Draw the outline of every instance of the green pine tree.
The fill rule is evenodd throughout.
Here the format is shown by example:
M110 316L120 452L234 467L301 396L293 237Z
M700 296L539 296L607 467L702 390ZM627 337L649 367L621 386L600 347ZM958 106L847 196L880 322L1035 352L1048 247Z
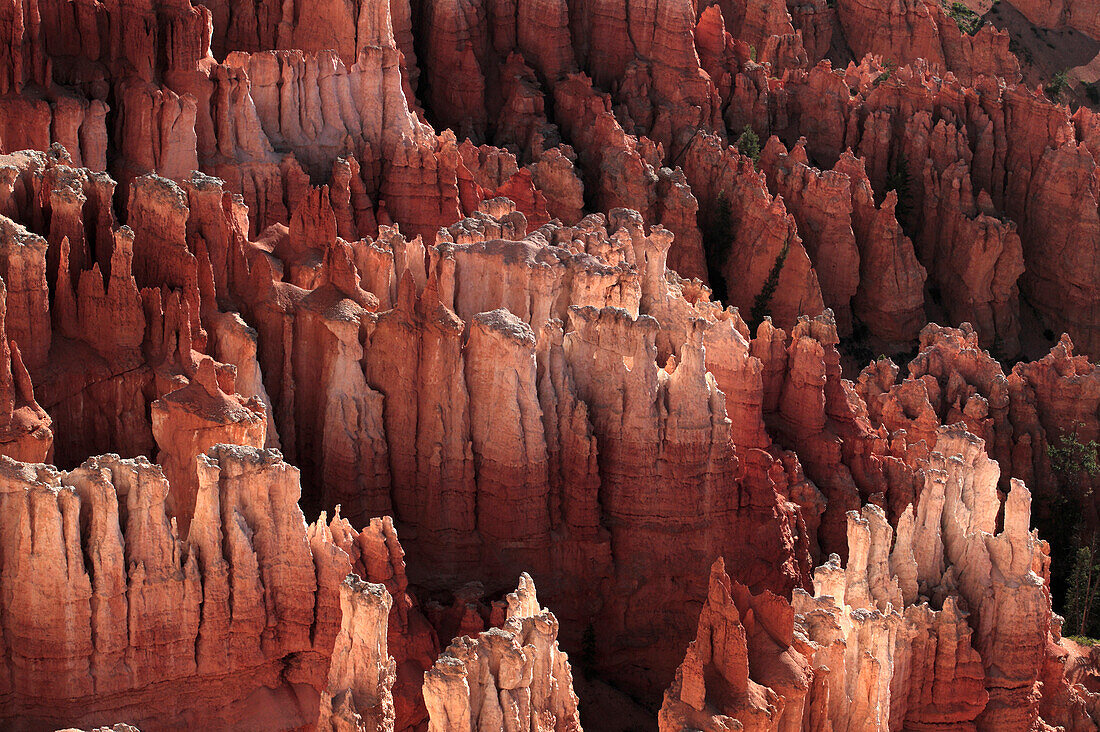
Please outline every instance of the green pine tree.
M590 678L594 670L596 655L596 639L594 626L590 621L583 631L581 640L580 669L586 678Z
M1088 636L1093 618L1093 611L1097 602L1097 584L1100 577L1100 565L1095 562L1093 550L1088 546L1083 546L1078 549L1075 562L1069 581L1065 607L1065 615L1064 634L1074 636Z
M1078 432L1079 425L1075 424L1070 430L1050 440L1046 450L1054 480L1036 480L1035 491L1038 498L1035 525L1050 545L1051 567L1050 587L1053 599L1066 619L1066 635L1078 633L1091 622L1089 612L1095 600L1088 600L1090 589L1090 565L1096 558L1096 530L1080 507L1091 504L1093 477L1100 474L1100 463L1097 459L1098 443L1094 440L1082 441ZM1082 555L1085 550L1092 556Z
M1045 91L1048 98L1055 102L1060 101L1063 93L1069 88L1069 82L1066 71L1062 70L1053 75L1050 82L1045 86Z
M786 241L772 266L760 292L755 299L750 314L750 328L754 334L764 318L769 312L771 301L777 288L782 269L789 253L789 241Z
M974 11L967 7L964 3L955 1L948 10L948 15L954 20L962 32L972 36L976 34L983 24L982 18Z
M753 160L755 166L759 161L761 150L761 144L759 136L756 134L751 125L746 125L737 140L736 146L739 152Z
M1076 424L1071 431L1060 436L1057 444L1048 444L1047 453L1051 463L1051 467L1057 477L1064 481L1077 481L1083 478L1083 474L1090 476L1097 476L1100 472L1100 463L1097 459L1097 452L1100 447L1096 440L1091 440L1087 443L1082 443L1078 436Z

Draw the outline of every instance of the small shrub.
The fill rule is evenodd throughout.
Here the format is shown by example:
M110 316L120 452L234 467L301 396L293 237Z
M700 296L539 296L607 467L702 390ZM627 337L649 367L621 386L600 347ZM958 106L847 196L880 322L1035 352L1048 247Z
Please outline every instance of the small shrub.
M786 259L789 253L789 241L785 241L781 251L777 256L760 292L755 299L750 314L750 326L751 332L755 333L765 317L769 312L770 304L778 285L780 275Z
M1085 636L1089 629L1090 616L1097 603L1097 584L1100 579L1100 564L1096 563L1092 549L1088 546L1083 546L1078 549L1073 569L1070 577L1065 606L1065 629L1077 637Z
M1022 61L1028 64L1033 63L1033 57L1029 49L1024 46L1018 41L1015 39L1010 39L1009 46L1009 50L1014 54Z
M980 16L961 2L954 1L947 13L956 23L961 31L971 36L975 35L983 24L983 22Z
M732 241L734 232L731 205L726 191L720 191L716 199L713 214L709 225L704 230L703 245L712 291L716 299L725 303L728 297L727 286L722 272Z
M1045 92L1050 99L1055 102L1059 101L1063 92L1067 90L1069 83L1066 71L1064 70L1055 74L1045 88Z
M761 151L760 139L753 129L751 125L746 125L740 136L737 139L736 146L739 152L753 160L754 164L758 163Z
M895 209L895 216L900 223L907 219L912 206L911 188L907 160L904 154L899 154L895 161L894 171L888 175L885 188L886 192L895 191L897 198L897 203Z
M874 81L873 83L876 87L890 79L895 70L896 72L897 64L891 60L887 60L884 65L885 69Z
M1081 478L1083 473L1089 476L1100 476L1100 463L1097 459L1097 451L1100 447L1096 440L1091 440L1087 443L1083 443L1079 440L1076 424L1071 432L1061 435L1057 444L1048 444L1047 453L1050 460L1052 469L1058 477L1066 481L1075 481ZM1085 492L1092 492L1087 488Z
M1085 86L1085 93L1088 100L1091 104L1100 104L1100 82L1095 82Z
M1100 640L1086 636L1080 635L1073 635L1064 637L1080 645L1088 647L1096 646L1100 641Z

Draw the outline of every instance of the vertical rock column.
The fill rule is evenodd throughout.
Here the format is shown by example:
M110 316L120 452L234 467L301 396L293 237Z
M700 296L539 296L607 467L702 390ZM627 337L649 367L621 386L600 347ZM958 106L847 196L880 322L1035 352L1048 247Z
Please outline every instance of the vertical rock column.
M470 422L475 464L478 478L478 528L485 539L506 552L520 552L515 558L529 565L548 549L550 539L549 488L547 477L547 453L536 381L535 336L530 327L505 309L477 314L472 320L469 340L466 350L466 377L470 398Z
M429 732L450 732L469 729L500 729L515 730L531 728L556 732L581 732L569 661L557 644L558 623L552 612L539 607L533 580L524 572L515 592L507 596L507 618L502 628L493 628L473 638L466 636L456 639L425 675L424 694L430 717Z
M341 627L335 641L326 690L322 695L321 708L317 729L335 732L392 732L394 725L394 710L392 693L395 671L394 659L387 652L387 629L392 600L384 585L366 582L354 574L349 574L340 586Z
M157 461L163 468L171 486L168 502L170 514L176 519L182 536L186 537L193 513L198 484L195 459L214 445L221 443L263 448L266 437L266 414L262 404L255 397L247 400L233 393L232 384L226 384L229 394L219 383L214 361L204 357L189 384L162 397L151 405L153 433L158 445Z

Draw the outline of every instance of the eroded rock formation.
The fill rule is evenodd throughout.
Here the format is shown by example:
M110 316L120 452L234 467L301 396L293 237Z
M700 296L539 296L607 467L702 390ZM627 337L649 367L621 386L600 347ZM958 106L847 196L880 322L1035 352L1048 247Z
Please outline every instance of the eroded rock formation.
M1053 533L1062 500L1070 500L1085 530L1100 532L1096 486L1060 475L1047 450L1066 438L1100 438L1096 369L1083 354L1100 355L1099 118L1085 106L1072 114L1024 85L1006 34L984 25L965 33L949 9L929 0L514 2L356 2L7 0L0 12L0 453L7 478L0 545L5 718L33 726L109 724L415 730L451 719L575 729L580 723L554 619L533 601L532 576L559 617L562 646L586 649L586 671L653 703L670 686L661 723L675 729L728 725L836 728L858 719L883 727L1087 728L1095 700L1067 685L1049 593L1063 580L1068 544ZM1088 0L1020 8L1039 24L1094 32ZM885 358L849 382L841 369L917 348L906 378ZM1047 356L1005 370L994 358L1033 357L1036 339L1068 331ZM523 576L505 631L490 607ZM1027 528L1029 489L1053 559ZM441 658L438 637L469 636Z
M336 556L312 554L299 507L297 471L270 452L221 445L199 459L198 488L189 534L183 538L168 512L169 485L160 469L143 459L93 458L69 473L4 459L3 602L6 666L3 695L6 723L33 729L45 723L100 723L123 717L138 725L229 726L245 722L285 729L314 720L341 617L318 612L328 596L339 598L339 578L329 588L317 583L332 575Z
M1029 530L1031 496L1022 482L1014 481L1004 504L1003 529L997 533L997 515L1002 505L997 493L998 466L984 454L982 441L959 426L941 428L924 473L925 484L916 504L909 504L894 530L880 507L871 504L848 514L848 562L844 567L836 555L815 570L814 595L795 589L792 603L769 594L754 595L729 579L720 560L712 569L710 592L700 620L698 634L666 695L660 718L661 730L722 729L739 722L747 729L809 728L814 729L892 729L942 725L982 729L1031 729L1053 723L1067 729L1091 729L1089 713L1096 700L1084 687L1072 687L1061 673L1046 677L1046 665L1059 667L1066 652L1058 646L1060 618L1052 613L1044 578L1050 562L1035 532Z
M743 585L732 583L720 558L711 569L709 592L701 614L696 639L689 644L686 657L665 697L659 718L661 732L731 728L738 723L747 730L814 727L812 714L821 710L804 710L813 675L808 659L812 648L805 640L794 636L794 614L788 602L774 594L752 595Z
M169 511L173 491L160 468L143 459L95 458L67 473L2 458L5 479L2 580L6 656L11 662L3 681L4 725L16 729L39 729L54 721L96 724L120 716L149 729L204 727L290 729L319 723L321 729L378 731L413 728L426 716L418 693L395 707L391 689L410 662L420 677L436 655L434 633L406 592L400 546L387 518L357 532L342 519L307 526L298 505L298 472L270 450L218 444L197 459L198 488L189 531L183 535Z
M507 615L501 628L492 628L473 638L466 636L456 638L425 675L424 692L430 716L429 732L442 732L460 729L511 729L536 728L554 732L581 732L576 698L573 691L570 667L566 654L559 649L557 639L558 623L552 612L540 607L533 582L528 574L522 574L516 591L507 596Z

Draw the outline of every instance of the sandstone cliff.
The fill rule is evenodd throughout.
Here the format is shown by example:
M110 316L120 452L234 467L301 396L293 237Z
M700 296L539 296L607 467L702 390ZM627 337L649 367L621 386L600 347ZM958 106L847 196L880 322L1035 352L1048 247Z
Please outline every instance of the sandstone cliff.
M561 3L356 3L345 6L257 3L238 9L226 3L147 3L138 10L80 1L81 12L63 12L54 0L30 0L10 8L4 34L11 58L3 146L6 151L64 145L74 165L109 171L124 185L153 170L182 183L196 168L220 177L251 208L250 235L289 220L314 181L331 181L344 238L367 235L393 220L426 239L496 195L507 195L536 225L555 215L572 225L589 209L633 208L677 234L669 262L685 277L725 277L734 303L753 303L784 244L794 252L781 271L773 309L781 325L820 311L819 288L845 334L857 268L868 289L881 285L871 269L829 249L846 237L842 214L823 249L812 213L837 205L830 187L783 187L778 197L794 215L793 221L761 195L751 177L725 180L708 171L730 148L747 123L763 139L774 133L791 149L805 136L807 153L822 170L833 168L846 148L863 159L879 212L853 213L856 235L876 247L873 261L901 268L903 309L877 324L892 345L913 341L917 270L904 252L907 235L930 278L929 299L943 298L951 323L973 322L987 345L1014 357L1018 351L1016 278L1049 327L1068 330L1092 354L1098 326L1088 314L1097 295L1087 277L1077 284L1071 308L1055 298L1060 273L1089 268L1090 244L1050 257L1048 241L1092 241L1087 189L1096 163L1085 150L1094 114L1085 108L1074 119L1024 86L1005 34L985 24L971 35L942 6L925 0L851 2L788 8L780 3L634 3L592 8ZM702 242L714 233L718 195L723 189L735 207L753 201L721 261L708 265ZM1020 10L1040 25L1093 31L1086 3L1033 7L1025 3ZM889 300L868 291L865 318L872 327ZM889 188L899 194L893 209L881 210ZM950 223L924 231L930 219Z
M1007 35L985 25L968 34L938 2L675 0L388 2L7 0L0 16L0 445L11 487L3 542L4 710L32 725L141 723L256 727L424 728L433 704L493 714L474 694L422 689L424 671L445 686L437 639L469 634L463 664L561 658L546 639L559 629L534 606L505 643L486 606L528 571L559 618L562 647L590 649L586 670L652 703L670 686L665 724L705 727L723 715L762 725L842 727L858 716L884 726L1086 727L1096 703L1066 684L1049 593L1061 594L1069 544L1056 528L1066 501L1085 530L1100 531L1096 486L1058 475L1047 448L1100 436L1094 357L1100 352L1098 116L1084 106L1073 114L1023 84ZM558 724L572 725L577 709L558 670L525 684L478 675L481 696L531 699ZM1020 8L1041 25L1092 30L1088 1ZM842 368L918 348L906 372L881 358L851 383ZM1006 370L995 360L1029 356L1048 329L1051 354ZM1026 522L1029 489L1052 568Z
M400 573L392 589L360 579L360 575L391 584L402 552L390 524L379 522L357 533L340 519L308 527L296 503L299 495L298 472L272 451L218 444L197 459L198 487L188 533L182 535L168 509L176 486L144 459L94 458L70 473L2 458L6 479L3 554L5 653L11 663L3 679L4 725L13 729L41 729L51 722L99 723L124 717L146 729L228 728L241 729L291 729L317 724L323 729L380 731L416 727L424 704L409 698L396 711L391 691L401 663L419 662L419 677L435 655L434 635L405 591Z
M181 728L207 725L289 729L314 719L340 618L318 612L328 596L339 596L339 578L330 587L317 584L332 576L337 556L312 554L298 500L297 471L269 452L220 445L199 459L198 490L190 532L183 538L167 512L170 488L160 469L143 459L92 458L70 473L4 459L3 602L6 666L3 684L6 725L35 730L45 723L97 723L122 718L142 726Z
M712 569L710 593L701 615L698 634L666 695L660 718L661 730L723 729L739 722L747 729L892 729L944 725L975 729L1033 729L1050 723L1069 729L1089 729L1094 697L1082 687L1072 687L1062 675L1044 676L1047 664L1058 667L1065 652L1058 646L1060 618L1052 613L1044 578L1049 560L1035 533L1028 530L1031 499L1025 485L1015 480L1004 505L1003 530L997 534L997 465L984 454L981 440L958 426L941 429L926 468L924 488L893 528L880 507L871 504L848 514L848 561L845 567L835 555L815 571L814 595L795 589L792 604L771 594L751 595L743 586L731 583L720 560Z

